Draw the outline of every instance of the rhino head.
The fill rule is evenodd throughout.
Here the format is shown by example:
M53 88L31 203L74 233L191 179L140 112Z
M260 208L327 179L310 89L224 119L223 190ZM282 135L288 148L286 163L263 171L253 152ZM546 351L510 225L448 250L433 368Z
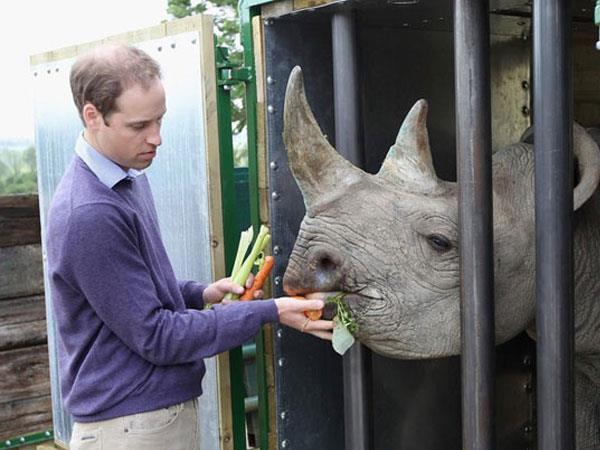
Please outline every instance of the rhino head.
M379 172L375 175L364 172L340 156L323 135L307 103L300 69L296 67L291 73L286 93L284 117L284 138L290 167L303 196L306 211L284 278L284 288L290 295L318 291L343 291L349 293L345 299L358 324L357 338L377 353L394 358L415 359L454 355L460 353L460 289L457 184L438 179L433 167L426 124L427 103L420 99L409 112ZM493 160L493 178L496 339L498 343L506 341L525 329L534 320L534 273L535 249L533 152L531 145L521 142L495 153ZM578 125L574 125L574 140L580 178L574 192L574 207L579 208L595 191L600 175L598 149L588 134Z

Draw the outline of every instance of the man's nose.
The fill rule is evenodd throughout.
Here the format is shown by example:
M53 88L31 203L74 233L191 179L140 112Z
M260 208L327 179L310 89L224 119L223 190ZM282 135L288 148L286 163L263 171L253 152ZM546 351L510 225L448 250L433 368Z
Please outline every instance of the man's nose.
M161 145L162 142L160 130L160 127L156 127L148 136L147 139L147 143L157 147Z

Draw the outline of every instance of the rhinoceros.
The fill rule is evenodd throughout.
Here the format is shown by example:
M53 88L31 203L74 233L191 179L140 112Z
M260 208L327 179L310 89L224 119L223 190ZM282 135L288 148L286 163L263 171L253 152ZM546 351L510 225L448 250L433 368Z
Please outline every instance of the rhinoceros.
M290 168L303 196L306 210L284 277L284 289L290 293L305 293L313 291L344 291L346 304L358 323L357 339L375 352L391 358L412 359L436 358L459 354L461 349L459 261L457 184L438 179L433 166L426 123L427 102L419 99L407 115L378 173L369 174L354 166L338 154L322 133L307 102L300 68L295 68L291 73L286 92L284 116L284 138ZM535 260L534 159L532 144L518 142L493 154L493 229L495 272L495 321L496 341L499 345L526 330L535 337ZM574 190L575 314L575 361L577 449L600 448L600 301L600 211L596 190L600 177L600 153L594 139L580 126L574 123L573 134L578 176Z

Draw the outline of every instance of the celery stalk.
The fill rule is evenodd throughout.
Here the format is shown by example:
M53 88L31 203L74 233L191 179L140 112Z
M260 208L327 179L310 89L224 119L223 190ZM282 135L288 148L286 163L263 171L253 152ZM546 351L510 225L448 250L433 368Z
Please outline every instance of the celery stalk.
M256 260L266 247L270 241L270 235L268 232L268 228L263 225L261 225L260 229L250 253L241 265L236 273L232 275L232 280L239 285L244 286L249 275ZM240 296L231 294L231 299L236 299Z
M252 225L246 230L241 233L236 256L230 278L234 281L236 275L241 267L248 249L254 237L254 233ZM233 293L229 293L224 297L227 299L232 299L236 298Z

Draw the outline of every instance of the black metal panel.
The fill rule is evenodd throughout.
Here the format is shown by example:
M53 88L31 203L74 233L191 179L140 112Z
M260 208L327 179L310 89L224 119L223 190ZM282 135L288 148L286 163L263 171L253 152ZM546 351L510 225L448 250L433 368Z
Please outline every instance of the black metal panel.
M403 27L402 21L391 27L381 27L360 13L357 17L362 130L365 148L364 159L367 171L377 172L405 115L417 99L426 98L430 104L428 124L435 168L442 179L455 180L455 143L453 45L452 34L444 31ZM277 168L269 170L270 182L273 241L278 257L275 276L282 277L304 212L301 195L289 171L281 137L284 92L289 72L294 65L302 66L308 100L323 131L334 141L333 86L330 23L332 10L320 9L284 16L265 25L265 49L267 84L267 105L272 107L267 119L267 131L269 159ZM458 357L432 361L399 361L372 355L371 416L373 430L373 450L459 450L461 446L460 370ZM331 350L331 345L282 327L275 332L277 420L279 448L334 450L344 448L344 425L341 358ZM531 356L531 341L524 337L529 346L520 345L521 340L508 342L498 350L498 418L498 448L505 450L521 450L529 445L531 434ZM276 285L276 294L281 294L281 287ZM386 16L385 8L376 14Z
M333 106L331 52L331 36L329 23L300 24L289 20L275 20L265 25L265 64L267 80L267 123L268 159L270 165L269 180L271 192L271 226L274 250L277 255L277 262L274 271L275 295L283 295L281 282L300 224L305 212L301 195L289 170L286 154L282 140L283 112L285 88L290 71L296 65L302 66L308 100L324 133L333 136ZM291 448L301 450L328 449L344 449L343 401L342 384L342 358L333 351L330 343L297 332L287 327L278 327L275 331L275 361L277 428L279 449Z

